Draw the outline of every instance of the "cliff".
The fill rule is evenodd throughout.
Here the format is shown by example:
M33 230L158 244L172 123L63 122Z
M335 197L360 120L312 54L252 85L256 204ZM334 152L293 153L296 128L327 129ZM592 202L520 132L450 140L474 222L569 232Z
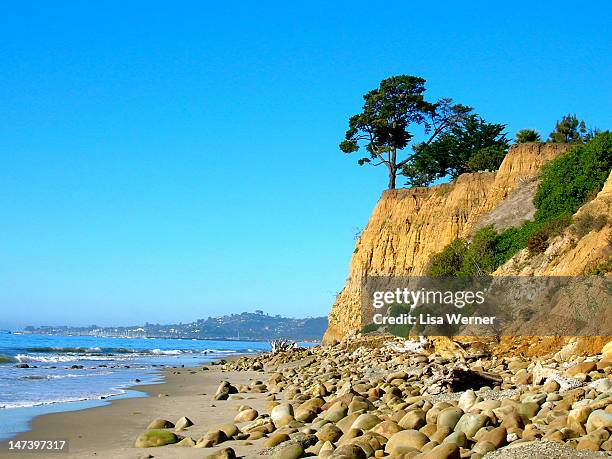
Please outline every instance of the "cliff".
M536 188L539 171L544 164L567 150L567 145L531 143L512 146L498 171L463 174L451 183L425 188L386 190L379 201L368 223L357 242L350 264L347 284L337 297L329 316L324 342L328 343L341 339L349 333L361 329L360 297L362 279L367 275L422 275L431 256L459 237L467 237L483 224L493 224L499 229L517 225L533 216L534 209L531 200Z

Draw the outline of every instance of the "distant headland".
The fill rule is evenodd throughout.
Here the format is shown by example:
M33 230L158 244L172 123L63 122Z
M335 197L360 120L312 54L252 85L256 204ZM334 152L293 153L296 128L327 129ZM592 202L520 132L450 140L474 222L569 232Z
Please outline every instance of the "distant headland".
M246 312L198 320L193 322L163 325L148 323L141 325L109 327L103 327L95 325L77 327L62 325L55 326L25 327L23 333L54 335L69 335L111 337L144 338L163 338L223 340L252 340L256 341L283 338L295 340L317 341L321 339L327 327L327 317L301 318L291 318L266 314L261 309L254 312Z

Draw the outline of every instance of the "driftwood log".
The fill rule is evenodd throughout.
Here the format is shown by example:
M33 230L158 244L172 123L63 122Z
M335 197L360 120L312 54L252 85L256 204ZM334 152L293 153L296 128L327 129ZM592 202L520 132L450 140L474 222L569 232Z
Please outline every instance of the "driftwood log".
M407 374L416 376L423 382L424 394L435 395L443 393L458 392L470 389L478 389L484 386L495 386L502 383L502 378L496 374L479 370L472 370L463 361L459 361L452 364L448 364L444 365L436 363L430 363L423 367L410 369Z
M291 351L296 349L297 342L280 338L282 339L278 339L269 341L270 346L272 354L275 354L281 352Z

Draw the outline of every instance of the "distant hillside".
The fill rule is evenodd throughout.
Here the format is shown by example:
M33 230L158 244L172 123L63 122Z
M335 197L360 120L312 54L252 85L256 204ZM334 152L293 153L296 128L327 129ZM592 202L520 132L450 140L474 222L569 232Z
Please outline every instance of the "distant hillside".
M147 323L139 326L113 327L100 327L93 325L86 327L54 326L26 327L25 332L38 334L61 335L87 335L96 336L166 338L242 340L266 340L278 338L285 338L293 340L320 340L327 326L327 317L321 317L300 319L281 317L280 315L272 316L259 311L252 313L247 312L199 320L195 322L164 325Z

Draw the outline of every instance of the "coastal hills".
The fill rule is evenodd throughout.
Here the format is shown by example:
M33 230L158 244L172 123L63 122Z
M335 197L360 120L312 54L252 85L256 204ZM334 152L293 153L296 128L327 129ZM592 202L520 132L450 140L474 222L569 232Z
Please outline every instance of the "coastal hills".
M279 338L295 340L317 341L321 339L327 326L327 317L317 317L300 319L269 315L260 310L253 312L246 312L198 320L194 322L164 325L147 323L143 325L118 327L101 327L94 325L84 327L56 326L26 327L24 331L30 333L53 335L72 335L110 337L150 338L208 339L225 340L269 340Z

